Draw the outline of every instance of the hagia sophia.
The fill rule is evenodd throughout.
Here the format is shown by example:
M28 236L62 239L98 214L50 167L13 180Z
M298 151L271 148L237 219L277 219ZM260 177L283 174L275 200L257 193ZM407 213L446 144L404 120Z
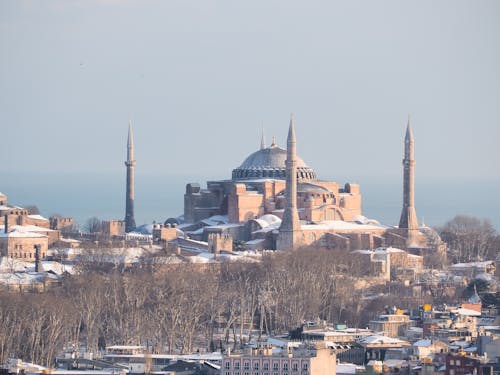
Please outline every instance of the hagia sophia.
M413 255L443 254L446 247L434 230L418 223L414 200L415 161L414 156L414 139L409 120L404 141L403 178L403 202L400 221L397 227L387 226L363 216L361 188L358 184L348 182L342 185L337 182L320 180L315 170L309 166L296 154L297 141L293 116L289 123L286 149L280 148L274 139L267 147L263 134L259 149L249 155L231 174L231 178L226 180L208 181L204 189L197 183L187 183L184 197L184 213L180 217L167 219L164 224L154 224L147 240L159 243L169 243L184 251L207 251L214 254L236 250L293 250L305 247L315 247L351 251L393 247L403 249ZM26 209L8 205L6 196L0 193L0 253L14 258L35 259L33 244L41 243L41 256L45 254L49 246L59 241L64 228L73 228L72 219L58 217L46 219L38 215L30 215ZM103 221L100 234L102 238L127 240L137 231L134 216L134 175L135 165L132 127L129 125L127 144L125 220Z
M444 251L444 246L436 233L425 225L419 226L414 205L414 139L409 121L406 130L404 151L403 206L399 227L389 227L362 216L362 198L359 185L349 182L342 185L333 181L318 180L317 173L296 154L296 136L293 115L289 125L286 149L280 148L274 139L267 147L263 135L259 149L248 156L241 165L233 170L231 180L207 181L207 187L202 189L198 183L188 183L184 197L184 215L179 219L168 219L165 226L178 226L188 238L208 242L212 246L225 250L225 244L231 246L231 242L238 241L247 249L265 249L288 250L306 246L345 249L351 251L361 249L373 249L383 246L394 246L420 255L429 250Z

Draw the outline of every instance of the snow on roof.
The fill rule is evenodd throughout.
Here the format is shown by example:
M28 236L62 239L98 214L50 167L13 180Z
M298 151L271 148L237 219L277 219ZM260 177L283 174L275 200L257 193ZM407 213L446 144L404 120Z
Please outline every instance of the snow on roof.
M11 230L16 230L30 232L54 232L54 230L47 228L42 227L34 225L13 225L11 228Z
M452 344L452 346L462 348L468 347L471 343L470 341L464 340L460 340L458 341L454 341Z
M418 332L422 333L423 332L423 328L421 327L409 327L408 329L409 331Z
M106 350L141 350L146 349L142 346L134 345L114 345L110 346L108 346L107 345Z
M348 363L337 363L336 366L336 373L339 374L354 374L356 373L356 369L360 366L354 364Z
M187 257L188 261L192 263L207 263L213 260L214 260L214 254L212 253L204 252L199 253L199 254Z
M420 347L428 347L432 345L432 340L428 339L423 339L416 341L413 345L413 346Z
M371 344L375 344L379 343L384 344L401 344L403 345L408 343L405 341L394 338L389 337L380 335L371 335L365 337L359 341L360 343Z
M264 239L253 239L255 240L251 240L246 242L245 243L249 245L253 245L261 243L267 241Z
M385 226L370 224L361 224L354 222L348 222L340 220L336 220L334 221L323 221L317 224L307 224L301 226L302 230L326 230L330 229L339 230L371 230L386 229Z
M215 215L205 219L201 220L201 222L202 222L209 226L216 226L222 224L226 224L229 222L228 215Z
M80 241L75 239L67 238L60 238L59 240L60 242L69 243L78 243L78 244L82 242Z
M406 360L398 359L387 359L383 361L383 364L389 367L390 368L398 367L402 367L402 365L406 363Z
M263 220L264 221L270 225L274 225L277 226L281 225L282 220L277 216L272 214L267 214L260 217L259 220Z
M211 225L204 227L207 228L220 228L224 229L237 227L241 227L243 225L239 223L227 223L225 224ZM201 229L203 230L204 228L202 227Z
M45 273L25 272L16 272L12 273L0 273L0 284L21 285L29 285L34 283L43 281L46 275Z
M466 348L463 350L466 352L472 353L470 352L475 352L477 351L477 347L475 346L471 346Z
M370 255L373 253L371 250L355 250L350 253L356 253Z
M474 310L463 308L459 308L455 311L460 315L471 316L480 316L481 314L482 313Z
M36 220L41 220L48 221L48 219L38 214L34 214L30 215L26 215L30 218Z
M450 266L450 268L455 269L466 268L470 268L474 267L481 268L492 265L493 263L493 261L484 261L480 262L476 262L462 263L457 263Z
M7 237L12 238L48 238L46 237L48 236L37 233L30 231L20 230L16 228L7 233L6 234L4 230L0 230L0 237L5 238Z
M390 253L404 253L405 251L398 248L388 247L389 248L385 248L385 252L386 251ZM381 248L377 249L375 250L377 251Z
M42 261L42 269L47 272L50 271L58 275L60 275L66 272L70 274L74 274L75 272L74 267L71 263L66 265L59 262L53 261Z

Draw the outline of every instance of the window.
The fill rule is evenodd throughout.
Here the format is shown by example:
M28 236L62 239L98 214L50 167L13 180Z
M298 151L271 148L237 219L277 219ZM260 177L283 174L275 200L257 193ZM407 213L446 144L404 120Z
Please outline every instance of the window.
M450 369L449 371L449 375L455 375L455 370L454 369Z
M240 362L235 362L234 364L234 368L239 370L240 368Z
M278 371L279 369L279 364L278 362L274 362L273 365L273 370Z
M226 375L230 375L230 371L226 371L225 374Z
M244 364L244 368L245 370L249 370L250 366L248 361L245 361Z
M456 361L456 366L460 366L460 361L458 358Z
M253 369L255 370L259 370L259 364L258 362L254 362L253 365Z
M451 360L449 361L451 366L455 365L454 364L454 360L453 359L449 359Z
M308 363L306 362L305 361L302 365L302 369L304 370L308 370Z
M225 369L230 369L230 363L228 360L225 364Z
M263 365L263 369L265 370L269 370L269 364L268 362L264 362Z
M283 369L284 371L288 371L288 362L284 362L283 365Z
M298 362L297 364L296 362L292 364L292 370L294 371L298 371Z

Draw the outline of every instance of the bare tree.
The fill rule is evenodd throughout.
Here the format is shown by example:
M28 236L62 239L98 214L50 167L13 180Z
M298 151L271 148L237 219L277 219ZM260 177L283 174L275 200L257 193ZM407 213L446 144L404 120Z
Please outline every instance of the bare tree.
M482 220L472 216L459 215L447 222L440 230L441 237L448 245L454 261L459 262L467 262L491 259L495 256L498 250L496 246L498 236L490 221L487 218Z
M89 233L97 233L101 232L102 228L102 224L101 220L96 217L92 217L86 220L84 227L84 230Z

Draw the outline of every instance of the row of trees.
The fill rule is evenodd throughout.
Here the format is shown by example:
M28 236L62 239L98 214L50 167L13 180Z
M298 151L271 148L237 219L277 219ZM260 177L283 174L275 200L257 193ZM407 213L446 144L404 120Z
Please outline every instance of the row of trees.
M95 351L107 344L147 344L159 351L191 352L195 349L218 346L221 341L233 345L243 344L252 335L284 333L306 320L320 319L362 327L386 305L405 308L434 299L440 302L449 297L439 294L439 288L422 294L425 300L415 301L413 288L394 283L387 285L362 277L368 273L354 259L334 250L306 249L302 251L272 253L263 256L260 262L240 263L158 265L150 267L146 261L131 269L117 268L110 269L108 265L82 262L80 275L66 277L60 286L42 295L0 293L0 364L10 357L18 357L34 362L51 365L55 354L68 344L83 345L90 351ZM453 242L445 236L449 233L458 238L459 231L451 231L455 227L447 224L441 231L442 238L448 241L458 259L477 259L491 256L491 244L483 251L478 238L471 247L462 241ZM486 231L490 237L498 239L497 234ZM479 227L488 229L488 224L480 223Z
M128 270L104 270L84 273L64 279L61 286L41 295L0 294L0 364L10 357L17 357L43 364L51 364L55 354L66 344L85 345L88 350L95 351L107 344L149 344L154 350L188 352L201 348L212 348L223 342L235 345L243 343L252 335L282 333L304 321L320 318L332 322L347 322L353 325L364 324L385 305L395 303L384 298L374 300L361 298L370 288L370 284L360 282L357 276L363 272L336 252L315 250L290 253L280 253L264 256L261 262L249 263L225 263L204 265L184 264L151 268L144 266ZM404 302L399 298L399 306Z
M460 262L467 262L489 260L493 260L499 255L500 243L500 237L496 230L488 219L480 219L475 217L464 215L458 215L444 224L438 231L442 240L448 244L448 260L453 263Z

